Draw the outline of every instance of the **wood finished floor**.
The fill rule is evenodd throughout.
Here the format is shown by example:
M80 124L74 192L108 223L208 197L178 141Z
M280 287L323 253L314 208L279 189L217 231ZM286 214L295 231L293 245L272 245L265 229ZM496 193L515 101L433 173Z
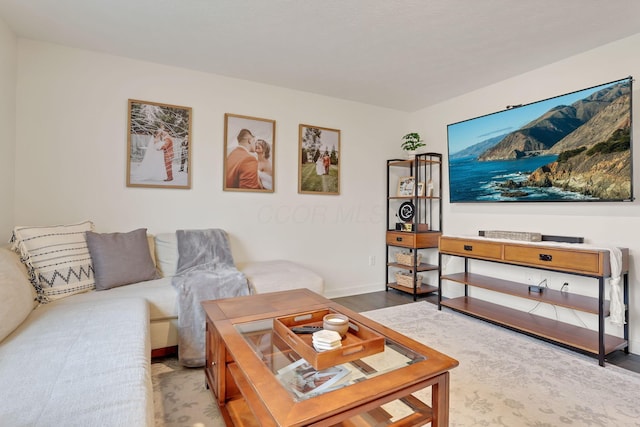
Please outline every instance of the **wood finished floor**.
M383 291L337 298L331 299L334 301L348 308L357 312L361 312L405 304L413 302L413 298L411 295L392 289L388 291ZM606 362L628 370L640 373L640 355L630 354L626 354L622 351L616 351L607 356ZM418 299L436 304L437 300L435 296L426 296ZM593 362L598 363L595 357Z

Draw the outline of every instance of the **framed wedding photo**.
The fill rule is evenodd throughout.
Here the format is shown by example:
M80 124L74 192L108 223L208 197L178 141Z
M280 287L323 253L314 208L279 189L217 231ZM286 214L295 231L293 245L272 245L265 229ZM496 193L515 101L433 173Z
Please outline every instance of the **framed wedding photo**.
M187 189L191 188L191 148L192 108L130 99L128 103L127 171L127 187L145 187Z
M302 194L340 195L340 130L300 124L299 129L299 165L298 192Z
M276 121L274 120L226 113L225 117L224 132L224 147L223 190L229 191L274 192L274 185L275 131Z

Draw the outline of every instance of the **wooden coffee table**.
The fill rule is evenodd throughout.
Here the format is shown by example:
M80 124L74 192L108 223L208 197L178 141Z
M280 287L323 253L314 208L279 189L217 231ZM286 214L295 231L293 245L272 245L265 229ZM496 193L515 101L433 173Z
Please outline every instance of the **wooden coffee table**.
M427 424L440 427L448 425L449 399L449 370L458 365L456 360L396 332L306 289L291 290L204 302L202 305L207 315L206 336L206 381L213 394L227 425L246 426L365 426L370 425L415 426ZM327 309L347 315L353 322L384 336L384 351L344 363L318 372L309 366L273 328L274 320L293 315ZM422 395L427 396L428 405L413 394L424 389ZM337 380L336 384L323 383L327 379ZM308 383L308 378L316 379Z

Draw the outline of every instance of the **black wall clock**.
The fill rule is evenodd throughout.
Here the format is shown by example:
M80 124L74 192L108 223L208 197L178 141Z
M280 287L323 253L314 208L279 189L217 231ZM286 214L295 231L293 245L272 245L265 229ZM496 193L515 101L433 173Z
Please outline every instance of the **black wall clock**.
M401 204L399 208L398 215L398 216L402 221L406 222L410 221L413 217L415 213L415 207L412 202L408 201L406 201Z

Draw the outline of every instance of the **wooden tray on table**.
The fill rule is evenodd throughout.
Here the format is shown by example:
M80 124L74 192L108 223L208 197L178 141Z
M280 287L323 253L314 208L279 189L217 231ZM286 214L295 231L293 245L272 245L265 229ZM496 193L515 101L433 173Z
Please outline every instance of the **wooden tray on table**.
M321 352L316 351L312 344L312 334L296 334L290 328L302 326L322 326L324 315L337 312L329 308L320 310L300 313L288 316L274 318L274 330L290 347L316 369L320 370L358 359L380 352L384 350L384 337L372 330L349 318L349 328L340 348Z

